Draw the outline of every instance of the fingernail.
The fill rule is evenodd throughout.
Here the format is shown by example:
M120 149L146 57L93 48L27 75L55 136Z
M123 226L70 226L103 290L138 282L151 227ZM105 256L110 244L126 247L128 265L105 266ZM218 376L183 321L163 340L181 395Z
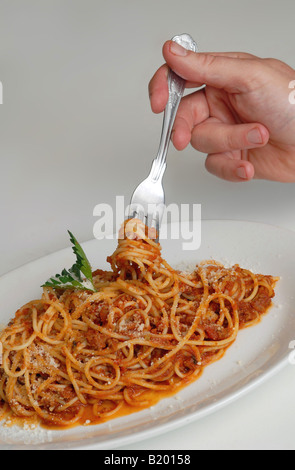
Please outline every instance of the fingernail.
M170 52L177 56L185 56L188 54L188 50L181 46L177 43L173 41L171 41L170 46Z
M236 171L236 175L240 178L245 179L247 179L247 175L244 167L239 167Z
M263 142L263 140L260 132L259 129L255 128L248 132L247 138L250 143L257 144L262 144Z

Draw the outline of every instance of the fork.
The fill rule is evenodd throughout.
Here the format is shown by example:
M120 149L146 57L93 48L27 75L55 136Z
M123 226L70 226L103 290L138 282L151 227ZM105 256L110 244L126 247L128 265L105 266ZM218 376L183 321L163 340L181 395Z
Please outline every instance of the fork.
M178 107L185 89L185 81L169 68L168 81L169 98L165 109L159 148L156 158L153 161L149 176L139 184L133 193L128 210L128 219L139 219L149 228L155 229L157 234L156 239L158 242L160 227L165 208L165 195L162 183L163 176L167 167L166 159L173 127ZM194 52L198 52L197 45L190 35L186 34L173 37L172 39L183 47Z

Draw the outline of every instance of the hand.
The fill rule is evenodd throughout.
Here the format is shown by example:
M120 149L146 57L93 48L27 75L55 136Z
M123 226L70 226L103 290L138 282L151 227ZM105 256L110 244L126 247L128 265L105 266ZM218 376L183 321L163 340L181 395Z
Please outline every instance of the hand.
M203 84L207 86L183 97L178 110L171 138L176 149L183 150L189 143L198 151L207 154L206 167L208 171L221 178L235 182L251 180L253 178L295 183L295 105L289 101L290 82L295 80L295 70L277 59L262 59L247 53L196 53L188 51L171 40L164 44L163 53L166 63L156 72L149 85L149 91L152 110L156 113L162 112L165 108L168 98L167 74L169 67L186 80L186 88L200 88Z

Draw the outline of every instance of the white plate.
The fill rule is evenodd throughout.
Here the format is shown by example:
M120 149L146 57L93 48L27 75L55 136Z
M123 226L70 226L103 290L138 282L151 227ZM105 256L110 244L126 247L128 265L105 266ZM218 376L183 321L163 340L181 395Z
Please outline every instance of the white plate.
M249 222L229 221L202 221L202 241L201 248L195 252L182 250L182 240L162 240L163 255L171 265L176 267L195 264L202 260L211 258L221 261L227 266L237 263L244 267L263 274L269 274L281 277L276 289L274 306L258 325L241 331L237 340L221 360L206 368L201 378L182 391L175 397L165 399L152 408L107 422L101 425L78 427L64 431L24 430L15 427L7 428L0 426L0 449L112 449L161 434L203 417L230 403L266 380L288 363L289 343L294 340L295 330L294 299L295 257L295 233L273 226ZM6 324L20 305L41 296L40 284L65 267L69 267L74 263L71 247L24 266L0 279L0 292L1 304L0 323ZM116 246L116 240L93 240L83 245L93 268L109 268L105 258L113 252Z

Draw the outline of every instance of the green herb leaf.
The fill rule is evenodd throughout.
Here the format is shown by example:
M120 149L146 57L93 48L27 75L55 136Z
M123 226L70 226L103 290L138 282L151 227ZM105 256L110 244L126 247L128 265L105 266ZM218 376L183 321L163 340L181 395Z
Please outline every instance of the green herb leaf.
M62 274L57 274L49 279L42 287L48 287L64 289L70 288L75 289L85 290L89 291L96 292L93 282L92 271L91 267L86 255L81 246L71 232L68 232L70 236L70 240L73 245L73 251L76 256L76 262L69 270L63 269ZM85 279L82 279L84 275Z

